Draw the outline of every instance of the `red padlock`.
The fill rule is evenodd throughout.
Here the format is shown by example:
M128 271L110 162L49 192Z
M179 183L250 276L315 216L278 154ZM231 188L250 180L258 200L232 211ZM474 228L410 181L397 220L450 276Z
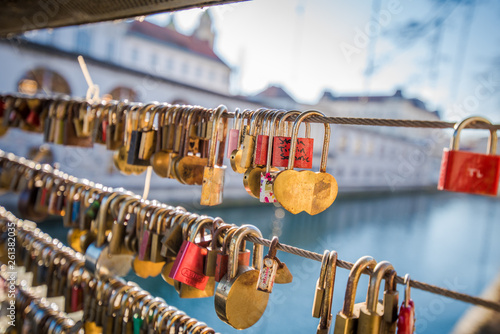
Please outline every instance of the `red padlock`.
M228 269L229 255L229 244L234 234L238 230L238 226L230 229L225 236L223 243L222 253L217 253L215 272L215 281L218 282L226 275ZM249 266L250 256L250 251L246 249L245 242L242 241L238 256L238 261L239 265Z
M398 317L397 326L397 334L413 334L415 330L415 312L414 303L412 299L411 301L410 294L410 278L408 274L405 277L405 286L406 284L405 293L405 297L403 302L401 305Z
M188 239L184 241L175 260L169 275L170 278L201 290L204 290L210 277L204 274L204 269L206 257L208 252L207 248L195 243L194 241L203 228L204 229L207 222L207 218L198 219L195 229L190 234Z
M460 131L472 122L483 122L491 125L490 121L482 117L474 116L466 119L455 126L455 130L451 144L451 149L444 149L442 160L438 186L438 190L443 190L493 196L497 196L500 177L500 156L496 155L497 138L497 134L495 130L490 130L488 154L482 154L473 152L459 151L459 145Z
M278 131L282 134L278 136L274 136L273 141L272 165L276 167L288 167L288 163L290 152L291 140L291 136L285 136L284 122L289 116L301 114L297 111L289 111L280 120ZM313 156L314 138L309 138L310 134L310 124L306 122L306 138L297 138L297 146L295 152L294 168L299 168L312 169Z
M227 145L227 151L226 155L228 159L231 157L232 152L238 148L241 141L240 129L243 121L242 114L238 108L235 111L234 115L233 128L229 130Z
M275 125L272 121L274 115L281 114L283 111L276 110L269 113L266 117L264 121L264 125L262 127L262 132L264 133L258 135L256 139L255 147L254 164L260 166L265 166L267 163L268 150L269 136L271 129L271 127Z

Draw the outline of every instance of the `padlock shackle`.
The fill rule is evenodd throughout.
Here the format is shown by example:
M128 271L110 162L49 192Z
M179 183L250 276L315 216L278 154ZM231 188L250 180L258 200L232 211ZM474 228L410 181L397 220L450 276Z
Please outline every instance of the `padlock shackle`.
M195 242L196 236L204 229L208 226L209 227L213 222L213 218L208 216L200 216L195 222L194 228L191 232L189 236L188 240Z
M105 195L101 202L99 209L97 226L96 241L96 246L99 247L103 246L106 240L106 221L111 202L113 201L113 199L121 195L121 194L115 192L113 193L109 193Z
M355 301L356 291L360 277L363 271L369 267L374 268L377 262L373 258L369 256L363 256L354 264L351 270L349 275L347 284L342 312L343 315L352 319Z
M262 234L258 228L252 225L245 224L240 227L235 233L231 239L229 251L228 271L230 280L237 276L238 270L238 259L239 249L241 244L244 240L246 236L250 235L258 238L262 238ZM261 270L263 263L263 245L254 243L253 250L253 257L252 261L253 267L257 270Z
M297 141L300 124L306 119L311 116L325 116L324 114L318 111L310 110L312 111L307 111L299 115L296 119L293 126L293 131L291 139L288 167L289 170L293 170L294 165L295 161L295 153L297 146ZM329 123L324 123L324 133L322 153L321 155L320 170L321 173L325 173L326 171L329 149L329 146L331 131Z
M211 140L210 144L210 148L207 167L214 167L216 161L216 151L217 147L218 139L219 124L223 114L227 112L227 107L223 105L218 106L213 115L214 119L214 123ZM219 153L218 155L223 157L223 151L224 151L223 147L219 147ZM226 122L225 126L227 126L227 118L222 120Z
M284 122L291 116L297 115L297 116L301 114L301 112L297 110L292 110L290 111L286 111L282 117L281 117L279 122L277 131L278 133L277 135L280 136L286 136ZM275 134L276 134L276 130L275 129Z
M217 248L218 240L219 236L226 230L234 226L227 224L225 224L216 228L215 232L213 232L213 237L211 242L211 246L212 250L215 250ZM222 243L224 243L224 238L223 241ZM222 245L221 246L222 248Z
M465 119L459 123L456 123L454 127L454 133L451 142L451 150L455 151L459 150L460 132L468 125L472 123L479 122L485 123L492 126L492 122L485 118L480 116L472 116ZM491 128L490 131L489 142L487 148L487 153L491 155L496 154L497 148L497 142L498 140L497 131Z
M410 277L409 273L408 275L407 273L404 278L405 289L404 298L404 303L406 308L410 307L409 306L409 302L411 298Z
M367 308L371 313L376 313L377 306L380 286L383 279L384 279L385 275L394 270L393 266L390 262L386 261L381 261L376 265L370 278L369 286L367 294Z
M281 118L285 116L287 112L278 112L273 115L270 128L269 135L266 166L266 174L270 172L273 149L274 136L276 135L277 129L276 123L281 121Z
M338 255L336 251L333 250L328 253L327 268L325 278L325 291L322 305L321 310L321 316L319 324L317 329L329 329L331 322L332 316L331 312L336 274L336 270Z

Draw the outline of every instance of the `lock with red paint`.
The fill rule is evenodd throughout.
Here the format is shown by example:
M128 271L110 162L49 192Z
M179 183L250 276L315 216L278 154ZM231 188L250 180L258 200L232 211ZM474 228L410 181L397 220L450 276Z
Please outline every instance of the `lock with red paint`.
M455 131L452 140L450 149L444 149L442 160L438 186L438 190L445 190L449 191L483 195L497 196L500 177L500 156L496 155L497 137L496 131L492 128L490 131L488 154L484 154L459 150L459 142L461 129L474 122L483 122L491 125L492 123L483 117L473 116L455 125Z
M169 275L170 278L201 290L204 290L210 277L205 275L204 268L208 250L204 245L207 244L201 242L195 243L196 238L201 232L211 221L203 216L201 219L197 220L194 227L187 240L184 241L175 260Z
M278 135L273 136L272 165L276 167L288 167L288 162L290 154L291 140L291 134L284 128L286 127L285 122L288 117L294 115L300 115L300 112L296 111L288 111L280 120L278 130ZM306 123L306 138L297 138L297 143L295 153L294 167L299 168L312 169L314 140L314 139L310 137L310 124Z

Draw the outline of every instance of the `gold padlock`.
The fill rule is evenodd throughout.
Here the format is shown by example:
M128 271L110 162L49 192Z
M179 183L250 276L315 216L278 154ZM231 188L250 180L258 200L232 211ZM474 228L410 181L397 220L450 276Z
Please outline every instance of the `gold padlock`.
M238 257L240 246L246 236L249 235L261 238L262 234L257 228L251 225L242 225L231 240L229 250L228 273L222 278L217 287L214 301L216 313L220 319L237 329L245 329L250 327L256 323L262 316L266 308L270 294L255 289L263 262L263 246L259 244L254 244L253 253L252 266L238 266Z
M374 268L377 262L370 256L364 256L357 260L351 270L348 278L343 307L341 311L337 314L334 329L334 334L356 334L357 332L359 315L361 304L355 304L356 291L360 276L367 267Z
M212 136L208 161L208 165L204 169L200 204L211 206L221 204L223 199L223 191L226 167L223 164L225 141L225 135L227 128L227 118L222 117L223 114L227 113L227 108L221 104L216 110L214 114L214 130ZM223 126L224 140L219 143L217 139L218 133L220 130L219 124L222 120ZM217 162L216 159L216 154L217 144L219 144L217 156Z
M331 311L333 298L334 289L336 273L336 267L338 255L336 251L330 251L328 254L327 268L325 278L325 291L322 302L320 317L320 321L317 328L317 334L328 334L331 325L332 317Z
M240 126L238 140L236 149L233 150L230 154L230 163L231 167L236 173L243 174L246 169L241 167L242 151L242 146L244 139L247 135L248 125L243 126L243 122L245 119L248 123L255 112L255 111L247 109L243 111L240 121Z
M321 113L316 111L309 111L301 114L294 122L293 131L290 148L290 154L288 164L288 169L280 172L276 177L274 184L274 191L277 201L287 210L294 214L305 211L311 215L317 214L325 210L335 201L338 191L338 185L336 179L330 174L326 172L330 135L330 125L327 123L324 124L325 129L321 159L320 171L316 173L308 170L304 170L299 172L293 170L294 166L295 156L299 127L302 121L311 116L325 116Z
M358 323L358 333L363 334L379 334L381 331L384 314L384 307L378 300L380 286L385 275L394 272L394 267L387 261L380 261L375 267L370 279L366 304L361 307L360 311L360 315ZM388 288L392 288L387 284L386 284ZM396 308L397 306L397 300L396 302Z

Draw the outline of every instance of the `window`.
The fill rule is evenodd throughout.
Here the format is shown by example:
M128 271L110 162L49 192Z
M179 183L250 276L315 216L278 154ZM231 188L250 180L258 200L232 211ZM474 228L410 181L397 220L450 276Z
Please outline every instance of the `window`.
M188 74L189 70L189 64L186 62L184 62L182 66L182 74Z
M83 54L88 54L90 50L91 37L89 32L86 30L80 28L80 29L77 30L76 47L76 51Z
M107 47L107 56L108 60L113 61L114 57L115 49L115 45L114 41L109 41Z
M156 69L158 61L158 58L156 53L154 53L151 55L150 62L151 67L154 71Z
M201 78L203 73L203 70L201 66L199 66L196 68L196 72L195 73L197 78Z
M139 57L138 50L136 49L131 49L131 59L133 62L137 62Z
M166 63L166 67L168 71L172 71L174 68L174 59L172 58L167 58Z
M72 94L68 83L64 77L58 73L48 69L44 68L37 68L27 72L23 77L18 83L18 91L25 94L35 94L38 92L49 93L51 92L56 93L60 93L68 95Z
M214 80L215 78L215 73L212 69L209 73L209 80Z
M132 89L127 87L119 86L117 87L116 87L112 90L109 93L112 99L118 100L122 100L137 101L137 93Z

